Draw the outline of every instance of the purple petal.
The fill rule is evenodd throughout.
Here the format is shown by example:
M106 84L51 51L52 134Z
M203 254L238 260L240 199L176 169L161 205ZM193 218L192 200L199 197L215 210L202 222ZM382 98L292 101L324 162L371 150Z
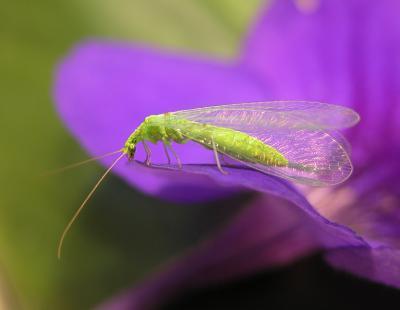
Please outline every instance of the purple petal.
M317 193L325 203L315 202L316 208L326 217L349 226L368 242L368 246L354 248L349 246L333 251L340 254L328 254L329 260L333 265L373 280L400 287L396 271L400 232L400 215L398 211L400 200L398 177L399 173L400 127L400 92L400 2L391 0L378 1L368 0L333 1L317 1L317 6L306 14L292 1L281 0L274 3L249 35L242 62L249 70L258 72L262 80L267 81L276 96L292 99L301 98L340 103L353 107L361 114L362 122L349 134L354 152L355 173L350 182L339 188L314 190L313 197Z
M149 279L133 290L125 293L103 305L102 309L140 309L154 307L182 292L183 290L225 281L266 268L286 264L321 247L354 246L366 246L365 242L346 227L333 223L322 217L313 209L300 193L289 184L279 179L250 169L240 168L225 168L229 174L223 176L214 166L202 165L186 165L182 172L161 167L151 169L135 164L137 170L148 169L157 176L171 178L178 174L200 175L210 177L210 182L216 182L220 186L232 186L237 187L244 186L248 189L256 190L269 195L260 196L235 217L221 232L174 263L168 266L155 277Z
M353 178L350 183L343 187L332 192L335 196L335 205L328 207L329 215L323 209L321 201L315 203L314 205L322 214L351 228L367 239L371 246L377 246L386 245L395 248L400 248L400 181L399 177L400 171L400 166L398 163L398 157L394 158L389 157L382 163L377 163L374 165L370 165L368 169L358 172ZM329 201L329 195L325 192L325 201Z
M383 153L395 145L400 146L400 135L392 133L400 132L400 91L400 2L396 0L356 0L342 1L332 0L316 1L316 6L307 12L299 8L298 2L290 0L279 0L269 6L247 38L241 63L250 71L257 72L261 80L268 83L274 97L282 99L309 99L351 106L360 113L362 121L352 132L351 138L355 153L357 164L370 159L374 153Z
M326 256L327 260L335 267L374 281L395 287L400 288L400 250L391 247L367 248L360 247L362 248L341 248L328 252Z
M98 155L121 148L129 135L148 115L202 106L231 102L261 100L265 90L257 86L250 78L234 65L202 57L184 56L126 44L111 42L88 42L77 47L60 66L56 74L55 96L59 112L70 130L91 155ZM173 180L161 180L146 174L140 175L122 165L115 170L121 176L147 193L156 194L167 185L171 188L180 186L182 182L179 177ZM188 144L181 147L177 146L177 151L183 162L209 162L212 158L212 153L198 146ZM197 199L204 199L222 194L219 190L211 188L204 182L197 184L192 183L187 185L199 188L189 197L182 191L182 197L174 197L183 200L195 200L197 194ZM155 149L151 159L156 162L165 162L165 156L162 150ZM138 158L143 158L143 151L139 147ZM103 162L109 164L110 159Z
M318 235L319 242L328 248L332 247L353 245L356 246L368 246L362 237L358 236L350 229L337 223L331 221L320 214L315 209L308 201L301 192L288 182L284 180L243 166L233 167L223 167L228 174L223 174L217 169L215 165L184 165L182 170L172 169L170 165L159 166L155 166L151 168L136 164L136 169L139 173L143 169L147 170L151 173L159 178L164 178L171 179L178 175L195 177L208 177L211 185L222 187L250 189L254 191L279 197L299 207L303 212L309 216L310 222L326 233Z
M399 177L400 169L397 158L386 158L383 163L377 163L355 176L350 184L334 191L330 195L328 191L323 192L323 200L316 201L314 205L320 210L322 214L351 228L363 237L368 243L368 247L345 247L338 249L333 249L327 252L327 259L335 267L346 270L366 278L400 288L400 208L400 181ZM334 197L335 205L325 208L323 201L328 203Z

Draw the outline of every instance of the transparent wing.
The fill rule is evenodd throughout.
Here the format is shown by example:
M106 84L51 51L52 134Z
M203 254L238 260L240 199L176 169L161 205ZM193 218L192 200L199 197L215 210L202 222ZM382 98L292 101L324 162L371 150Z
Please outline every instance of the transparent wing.
M327 132L319 130L306 130L278 129L267 132L255 132L249 134L280 151L289 161L289 165L285 167L268 166L257 163L252 163L251 160L241 161L244 164L260 171L303 184L319 186L330 185L334 185L343 182L351 175L353 168L343 140L337 140L334 133ZM235 159L233 155L227 154L229 156ZM340 139L345 139L341 135Z
M181 111L171 113L174 117L215 126L228 128L245 133L258 139L266 144L275 148L287 158L290 164L285 167L272 166L255 163L252 154L238 156L229 150L217 147L219 152L254 169L289 180L304 184L321 186L338 184L344 181L351 175L353 168L348 155L349 145L345 138L336 129L352 126L359 121L358 114L350 109L338 106L311 102L291 102L249 103L228 105ZM209 137L205 136L200 137L192 133L190 123L184 126L181 122L177 122L178 129L188 138L209 148L212 144Z
M250 135L257 138L270 146L274 147L288 159L289 163L287 167L272 166L255 163L251 155L243 156L243 153L238 156L227 149L222 149L217 146L218 152L261 172L277 176L292 181L308 185L319 186L334 185L343 182L351 175L353 168L347 152L346 151L344 141L336 139L334 134L319 130L299 130L285 128L287 129L277 129L266 132L262 131L254 132L245 132ZM209 138L205 137L200 138L191 134L190 128L180 128L182 133L188 138L201 144L210 149L212 144ZM344 139L341 135L339 139Z
M356 124L359 120L359 115L351 109L341 106L317 102L297 101L275 101L271 102L242 103L208 107L189 110L184 110L170 113L176 117L202 123L211 124L218 126L232 128L242 131L249 130L284 128L309 129L323 129L330 130L350 127Z

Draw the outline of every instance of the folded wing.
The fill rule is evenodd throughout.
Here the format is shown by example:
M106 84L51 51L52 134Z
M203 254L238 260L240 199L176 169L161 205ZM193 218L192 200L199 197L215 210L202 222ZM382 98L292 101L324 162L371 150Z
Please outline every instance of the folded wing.
M351 109L341 106L322 103L318 102L296 101L275 101L273 102L262 102L233 104L178 111L170 114L189 120L242 130L268 129L279 128L314 129L325 129L329 130L345 128L353 126L359 121L359 115Z
M336 129L349 127L357 123L359 119L358 114L350 109L334 105L309 102L291 102L250 103L219 106L174 112L172 116L195 122L233 129L255 137L266 144L275 148L288 159L289 163L287 167L270 166L252 162L250 153L247 158L236 158L234 154L228 154L218 149L218 151L254 169L292 181L309 185L321 186L338 184L344 181L351 175L353 168L348 153L347 141ZM185 135L190 139L209 147L209 142L190 135L190 128L185 128Z

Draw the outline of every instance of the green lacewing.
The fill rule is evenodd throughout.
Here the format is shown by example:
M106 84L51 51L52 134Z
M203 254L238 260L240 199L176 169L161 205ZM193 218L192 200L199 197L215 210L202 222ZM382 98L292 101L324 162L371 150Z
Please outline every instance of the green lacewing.
M318 102L298 101L274 101L270 102L241 103L199 108L148 116L127 139L123 149L91 159L95 160L112 154L121 153L99 180L74 215L66 227L61 237L58 249L58 256L60 257L64 237L80 212L104 178L123 156L134 159L137 144L141 142L146 152L146 164L151 166L151 151L147 142L162 143L169 163L171 162L169 151L174 155L178 167L182 168L181 160L171 146L172 142L181 144L192 141L213 151L217 169L226 174L219 159L219 155L224 155L253 169L294 182L314 186L325 186L338 184L346 180L351 174L353 169L349 154L349 144L337 130L354 126L361 119L356 112L346 107Z

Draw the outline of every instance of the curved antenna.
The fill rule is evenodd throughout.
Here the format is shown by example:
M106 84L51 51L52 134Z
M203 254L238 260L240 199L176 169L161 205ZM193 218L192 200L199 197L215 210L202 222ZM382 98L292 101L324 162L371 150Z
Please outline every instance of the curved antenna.
M63 232L60 238L57 250L57 256L59 260L61 257L61 252L63 244L65 237L73 224L93 194L104 179L114 167L118 162L125 154L126 153L122 153L111 165L100 178L92 189L87 196L68 223Z
M78 162L53 170L46 172L41 175L42 177L47 176L53 175L70 169L80 166L87 163L113 155L119 153L123 151L123 149L119 149L119 150L111 152L98 156L94 157Z

